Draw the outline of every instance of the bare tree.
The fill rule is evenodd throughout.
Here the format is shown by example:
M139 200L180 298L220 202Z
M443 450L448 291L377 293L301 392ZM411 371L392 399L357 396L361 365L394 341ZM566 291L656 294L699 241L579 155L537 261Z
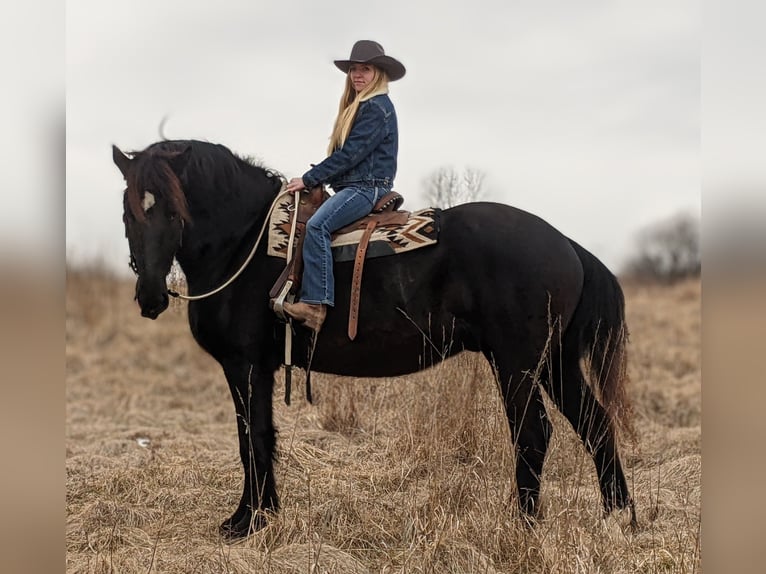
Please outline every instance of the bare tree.
M463 177L463 184L462 195L463 200L461 203L477 201L483 197L484 193L484 187L485 173L475 168L468 167L464 170Z
M637 236L637 251L628 261L623 273L628 277L639 280L669 283L688 277L698 277L701 272L701 260L699 219L689 214L680 214L667 220L653 225L641 231Z
M427 202L435 207L448 208L460 204L479 200L483 197L485 192L484 187L485 173L475 168L467 167L461 173L452 167L441 167L432 173L425 181Z

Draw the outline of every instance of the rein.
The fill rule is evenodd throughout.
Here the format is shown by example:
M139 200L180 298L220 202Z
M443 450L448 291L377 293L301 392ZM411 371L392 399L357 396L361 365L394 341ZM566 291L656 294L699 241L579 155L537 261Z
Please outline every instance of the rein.
M271 215L276 206L279 199L288 192L285 191L286 186L286 182L283 178L282 186L272 203L267 213L263 224L253 247L246 259L237 271L225 282L216 288L199 295L185 295L168 289L167 291L170 296L184 300L193 301L204 299L217 293L229 286L232 282L238 278L251 261L255 254L270 220Z

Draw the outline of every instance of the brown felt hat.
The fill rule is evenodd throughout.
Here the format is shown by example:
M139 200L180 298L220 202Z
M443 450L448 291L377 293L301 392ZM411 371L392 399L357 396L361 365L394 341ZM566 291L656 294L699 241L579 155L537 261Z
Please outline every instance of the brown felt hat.
M352 63L367 63L372 64L385 71L388 77L389 81L394 81L403 77L406 71L404 66L398 60L386 55L382 46L376 42L369 40L360 40L355 43L352 49L348 60L335 60L334 64L346 74L349 70Z

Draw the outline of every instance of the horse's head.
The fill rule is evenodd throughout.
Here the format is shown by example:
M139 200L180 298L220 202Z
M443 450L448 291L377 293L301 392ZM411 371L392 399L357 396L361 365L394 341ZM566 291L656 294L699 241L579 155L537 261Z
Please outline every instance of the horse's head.
M168 297L166 279L176 253L180 245L185 221L189 221L189 215L179 175L183 173L190 154L190 146L174 147L171 142L150 147L129 157L113 145L113 159L128 184L124 194L124 210L123 219L130 249L131 267L137 276L135 297L141 309L142 316L154 319L168 307Z

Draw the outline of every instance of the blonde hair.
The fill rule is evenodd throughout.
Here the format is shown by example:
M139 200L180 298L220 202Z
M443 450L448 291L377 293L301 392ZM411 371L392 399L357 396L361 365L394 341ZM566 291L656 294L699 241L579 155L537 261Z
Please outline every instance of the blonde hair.
M338 112L327 150L328 156L332 154L335 150L341 148L347 138L357 114L360 103L369 99L376 95L388 93L388 77L386 73L374 65L373 68L375 73L372 81L358 94L354 89L350 74L346 75L345 89L341 98Z

